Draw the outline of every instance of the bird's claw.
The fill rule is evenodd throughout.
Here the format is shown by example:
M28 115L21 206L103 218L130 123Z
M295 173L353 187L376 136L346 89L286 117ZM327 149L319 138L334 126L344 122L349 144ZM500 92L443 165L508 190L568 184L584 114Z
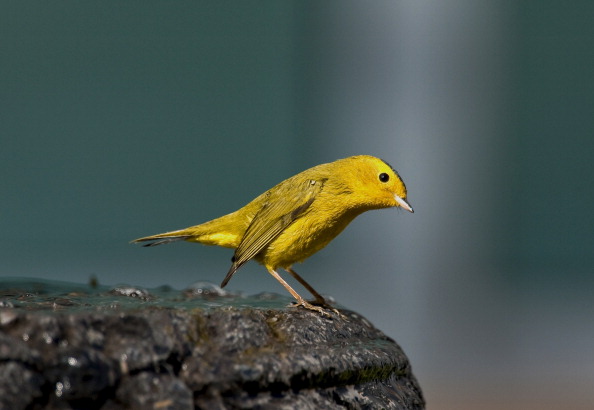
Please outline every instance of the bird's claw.
M329 305L324 301L323 303L319 304L315 304L315 305L304 300L300 300L295 302L290 306L297 307L301 306L306 309L318 312L324 316L330 317L331 316L329 312L330 311L336 314L341 318L346 319L346 317L342 314L335 308L334 308Z

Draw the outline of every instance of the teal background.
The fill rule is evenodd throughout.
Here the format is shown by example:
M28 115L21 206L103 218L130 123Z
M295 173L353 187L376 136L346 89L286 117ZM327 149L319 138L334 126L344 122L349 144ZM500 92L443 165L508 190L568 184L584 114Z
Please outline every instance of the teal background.
M102 284L184 287L198 279L220 283L230 264L231 250L186 244L144 249L127 243L134 238L196 224L235 210L279 181L315 164L362 153L380 156L395 166L407 184L414 215L392 209L363 214L329 247L296 268L315 288L360 313L404 346L427 398L429 409L592 409L594 317L594 166L594 2L425 1L364 1L82 2L1 2L0 14L0 275L86 282L94 274ZM250 262L229 283L230 290L285 292L259 265Z

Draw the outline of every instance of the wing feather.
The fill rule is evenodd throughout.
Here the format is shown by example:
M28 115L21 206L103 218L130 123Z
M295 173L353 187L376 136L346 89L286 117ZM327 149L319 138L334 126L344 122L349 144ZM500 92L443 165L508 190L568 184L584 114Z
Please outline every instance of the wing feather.
M315 200L318 193L322 190L324 181L308 179L304 182L302 187L296 190L292 183L284 184L277 189L269 192L269 198L252 220L233 256L232 265L220 287L225 286L237 270L244 264L253 258L264 249L293 222L304 214ZM292 198L288 197L296 191L298 196Z

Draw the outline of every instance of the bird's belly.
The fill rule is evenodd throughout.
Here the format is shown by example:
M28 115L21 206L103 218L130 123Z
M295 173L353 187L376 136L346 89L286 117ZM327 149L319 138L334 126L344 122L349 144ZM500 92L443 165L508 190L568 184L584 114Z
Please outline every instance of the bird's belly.
M306 220L300 218L288 227L276 238L270 243L268 247L259 254L256 259L265 265L273 267L280 267L284 268L289 267L295 263L301 262L322 249L338 235L342 232L355 216L348 218L343 217L336 221L330 222L326 220L316 223L311 218Z

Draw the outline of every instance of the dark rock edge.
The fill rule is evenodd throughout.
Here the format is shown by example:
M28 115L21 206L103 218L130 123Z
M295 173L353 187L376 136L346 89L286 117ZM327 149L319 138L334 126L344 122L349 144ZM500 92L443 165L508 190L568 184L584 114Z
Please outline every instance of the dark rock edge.
M112 409L157 407L167 409L198 408L216 409L233 408L369 408L424 409L424 400L407 358L397 344L356 313L342 310L343 317L334 314L327 317L298 308L268 310L231 307L192 310L149 307L122 312L33 312L11 308L0 308L0 407L9 409L66 408Z

